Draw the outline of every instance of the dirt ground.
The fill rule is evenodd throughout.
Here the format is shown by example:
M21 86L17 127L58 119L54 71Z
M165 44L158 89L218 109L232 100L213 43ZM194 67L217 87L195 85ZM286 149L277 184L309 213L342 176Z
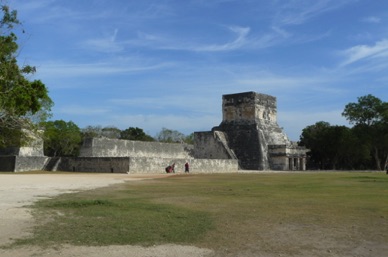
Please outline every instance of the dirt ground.
M34 222L29 210L26 206L40 199L68 192L84 190L101 187L132 180L149 179L170 176L170 174L142 175L116 174L81 174L77 173L61 174L4 174L0 173L0 257L35 257L40 256L45 257L49 256L90 257L100 256L115 257L123 256L136 257L212 257L225 256L226 253L217 253L209 249L205 249L192 246L172 245L160 245L147 248L129 245L125 246L89 247L83 247L64 245L53 248L43 249L35 246L21 247L9 249L1 247L10 243L14 238L21 238L27 235ZM305 240L316 246L317 253L309 251L298 257L323 256L338 257L343 256L347 257L388 256L388 245L376 245L372 242L363 242L357 246L353 244L345 245L334 240L322 240L323 236L316 236L317 233L321 233L325 231L317 231L309 233L297 233L289 234L292 229L281 232L282 240L290 239L288 243L292 243L295 236L299 236L301 240ZM227 256L252 256L261 257L290 256L285 253L279 254L273 254L261 252L256 246L241 246L241 254ZM340 249L342 248L352 248L339 252L334 252L329 249ZM324 234L328 234L336 232L328 229ZM281 240L274 236L273 240Z

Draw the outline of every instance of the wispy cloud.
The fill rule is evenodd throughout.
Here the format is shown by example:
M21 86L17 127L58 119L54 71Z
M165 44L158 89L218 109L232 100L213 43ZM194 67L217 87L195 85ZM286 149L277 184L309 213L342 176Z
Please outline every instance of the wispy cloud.
M359 61L374 58L383 57L387 57L388 51L388 39L384 39L375 43L375 45L371 46L365 45L361 45L355 46L345 50L341 53L345 58L345 59L341 64L342 67L348 65L352 64Z
M233 27L229 27L229 30L236 34L236 39L231 42L226 43L217 45L218 44L211 45L194 47L195 52L196 51L209 51L213 52L222 51L227 51L234 50L240 48L246 44L246 39L250 31L250 27L245 27L231 26Z
M309 20L326 12L334 10L357 0L318 0L314 1L306 0L295 0L293 1L287 1L287 3L280 7L280 9L275 19L275 24L280 26L289 25L298 25L304 23Z
M125 49L124 45L118 42L116 42L116 38L119 30L120 29L116 28L109 34L101 38L97 39L90 39L85 41L80 44L81 47L88 50L89 51L91 50L99 52L108 53L115 53L123 51Z
M81 20L93 20L102 18L107 17L107 12L103 11L96 13L89 10L85 10L73 9L69 6L65 7L62 5L56 3L56 1L50 0L45 1L32 1L26 4L17 5L16 7L19 13L23 15L30 16L30 22L39 23L45 23L49 22L57 24L61 21L66 21L66 23L69 23Z
M51 77L58 78L67 77L92 76L96 76L113 75L115 74L148 71L167 68L172 66L172 63L156 63L148 65L146 64L140 64L122 63L124 62L118 64L113 61L108 62L100 63L86 63L82 64L78 63L46 63L39 66L37 74L46 77Z
M236 36L232 41L221 44L203 44L200 42L191 42L189 43L179 38L173 38L170 36L165 36L146 33L138 33L138 40L130 40L125 43L130 44L163 50L193 51L200 52L211 52L230 51L238 49L244 47L248 42L247 38L250 32L250 28L248 27L230 26L226 28Z

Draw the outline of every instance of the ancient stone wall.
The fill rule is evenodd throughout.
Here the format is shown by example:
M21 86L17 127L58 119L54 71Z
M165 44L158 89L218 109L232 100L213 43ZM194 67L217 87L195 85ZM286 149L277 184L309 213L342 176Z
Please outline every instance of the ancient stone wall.
M206 158L207 159L237 159L237 158L228 146L227 141L223 132L217 131L209 131L207 132L194 132L194 139L195 145L194 154L195 158L202 159Z
M53 171L64 171L83 172L106 173L127 173L129 170L129 157L107 157L103 158L99 157L61 157Z
M193 158L193 146L185 144L173 143L148 142L124 140L103 138L102 138L89 138L84 140L83 146L80 151L80 157L147 157L170 158Z
M48 157L40 156L0 156L0 171L5 171L20 172L27 171L42 170L46 161L47 161Z
M169 165L175 163L175 173L184 173L184 165L187 161L190 166L190 173L221 173L238 172L238 160L221 160L215 159L211 160L203 159L179 159L140 157L79 157L75 158L67 157L62 157L57 160L58 164L53 171L91 172L112 173L128 173L132 174L143 173L150 173L154 174L161 173L165 173L165 168Z

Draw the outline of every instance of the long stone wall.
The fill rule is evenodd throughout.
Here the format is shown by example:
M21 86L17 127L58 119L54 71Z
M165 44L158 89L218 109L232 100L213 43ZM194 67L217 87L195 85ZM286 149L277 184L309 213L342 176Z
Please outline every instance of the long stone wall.
M60 157L55 168L52 168L52 171L65 171L82 172L105 173L127 173L129 170L129 157L104 157L106 158L98 157Z
M80 157L136 157L181 158L193 158L193 146L185 144L173 143L147 142L102 138L86 138L80 152Z
M98 138L86 139L80 153L85 156L77 157L57 157L35 156L0 156L0 171L5 171L18 172L35 170L58 171L81 172L110 173L165 173L165 168L175 162L175 172L184 172L184 164L189 161L190 167L190 172L197 173L220 173L237 172L238 168L238 161L236 160L218 158L208 159L197 159L193 157L193 146L184 144L174 144L154 142L146 142Z
M57 171L87 172L114 173L128 173L132 174L143 173L151 173L155 174L160 173L165 173L165 168L169 165L175 163L175 173L184 173L184 163L189 162L191 173L229 173L238 171L238 160L202 159L181 159L138 157L79 157L75 158L67 157L62 157L55 160L57 165L50 170Z
M185 163L188 162L190 166L190 173L229 173L238 171L238 160L216 159L171 159L149 158L130 158L130 169L129 173L165 173L165 167L174 163L175 163L175 173L183 173Z

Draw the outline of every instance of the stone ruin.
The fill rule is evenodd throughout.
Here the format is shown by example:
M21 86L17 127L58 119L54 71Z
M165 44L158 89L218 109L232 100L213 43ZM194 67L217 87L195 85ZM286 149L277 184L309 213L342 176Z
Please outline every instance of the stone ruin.
M245 93L223 95L222 104L223 119L220 125L207 132L194 132L195 144L195 158L202 158L233 159L238 159L240 169L249 170L306 170L306 148L298 146L296 142L290 141L286 135L277 124L277 107L276 98L272 96L253 92L247 92Z
M210 131L194 133L194 145L153 142L146 142L101 138L93 138L85 139L79 157L47 157L43 155L43 140L36 140L33 146L0 152L0 171L18 171L39 170L87 172L136 173L163 173L166 166L175 163L179 170L184 168L184 163L190 162L190 172L236 172L240 170L305 170L306 164L306 149L289 140L277 123L277 113L276 98L272 96L251 92L223 95L223 101L222 105L223 117L221 124Z

